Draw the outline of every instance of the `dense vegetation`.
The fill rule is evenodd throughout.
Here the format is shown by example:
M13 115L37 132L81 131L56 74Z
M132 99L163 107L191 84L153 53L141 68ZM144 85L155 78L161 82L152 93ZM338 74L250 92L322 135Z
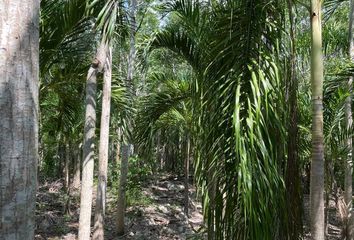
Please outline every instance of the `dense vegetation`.
M354 0L208 0L174 0L168 1L142 0L0 0L0 122L0 214L1 218L0 239L34 239L36 191L46 184L60 180L63 184L60 194L64 208L60 210L69 218L74 215L70 209L79 208L77 235L79 240L111 238L107 224L108 205L108 196L114 198L115 234L126 238L129 230L125 217L127 206L148 205L152 203L143 190L165 173L183 180L183 213L188 222L195 201L201 201L204 225L193 238L269 240L281 239L354 239L354 220L352 216L352 136L352 90L354 51L353 25L354 15ZM335 238L331 232L331 217L340 216L336 225L340 231ZM37 211L41 210L42 198L37 197ZM190 193L196 187L197 198Z

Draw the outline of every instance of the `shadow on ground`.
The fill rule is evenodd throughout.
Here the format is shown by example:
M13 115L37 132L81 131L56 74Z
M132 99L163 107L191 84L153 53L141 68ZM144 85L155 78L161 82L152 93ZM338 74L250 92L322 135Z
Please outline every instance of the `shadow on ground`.
M126 235L118 237L115 230L115 212L116 196L108 195L107 202L107 215L105 227L105 239L110 240L120 239L133 240L188 240L206 239L201 206L200 202L196 201L195 187L190 187L189 219L183 212L183 194L184 188L182 179L168 175L161 175L145 182L141 193L151 200L148 204L131 206L127 208L126 221ZM68 199L64 191L62 182L57 181L50 183L46 183L40 186L37 195L37 203L36 220L37 226L35 240L74 240L77 236L79 209L79 190L71 191L70 206L70 214L64 214L65 208L68 204Z

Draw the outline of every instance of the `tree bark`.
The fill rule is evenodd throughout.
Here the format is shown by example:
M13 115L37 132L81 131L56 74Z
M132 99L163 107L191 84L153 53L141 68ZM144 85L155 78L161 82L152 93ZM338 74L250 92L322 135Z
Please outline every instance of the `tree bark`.
M117 215L117 231L120 236L124 234L125 230L125 219L124 221L125 215L125 199L127 182L128 168L129 151L130 149L129 145L125 144L122 147L122 155L121 170L119 186L118 194Z
M117 132L117 136L116 151L116 166L117 164L117 167L120 162L120 156L121 152L120 154L121 142L121 129L122 128L118 127Z
M209 202L208 217L208 226L210 226L207 230L208 235L208 239L212 240L216 239L216 234L215 236L216 231L215 226L215 214L216 204L215 204L217 189L216 182L216 178L214 175L215 169L215 165L209 168L207 177L208 191Z
M188 135L187 137L186 155L185 157L184 166L185 174L184 172L185 177L184 182L184 212L187 218L189 217L189 211L188 213L189 207L189 173L190 155L190 139Z
M70 144L68 140L66 143L64 142L65 151L64 174L64 182L65 190L67 193L69 188L70 174L69 166L70 164ZM65 137L64 139L66 139Z
M121 171L120 179L118 196L117 215L117 227L118 235L123 235L125 230L124 228L125 222L124 218L125 216L125 197L127 181L128 169L128 163L130 152L132 145L128 143L130 139L124 139L122 146L122 150ZM133 85L134 69L134 65L136 54L135 45L136 23L136 16L137 0L130 0L130 13L129 17L130 23L130 47L128 59L127 74L127 86L132 96L136 95ZM129 126L131 126L131 120L129 120ZM125 134L126 137L130 134Z
M159 165L159 169L162 170L161 153L161 130L159 130L157 131L156 142L156 160L157 160L155 165L157 169L157 167L158 163Z
M81 143L78 147L77 151L74 152L74 159L75 157L74 166L74 174L72 184L72 188L74 189L78 189L80 186L80 179L81 173L80 169L81 163Z
M96 115L96 101L97 79L97 73L102 71L105 60L106 46L104 42L101 42L97 52L96 57L91 66L88 72L86 87L86 97L85 104L86 108L84 132L83 159L80 205L79 229L78 240L86 240L90 239L91 213L92 202L93 180L94 161L95 139Z
M311 38L312 42L311 51L311 77L312 99L312 155L310 189L310 204L311 226L311 235L313 240L321 240L325 239L324 232L325 234L324 223L324 160L323 125L323 67L322 44L321 13L321 0L311 0Z
M95 240L104 240L104 226L105 208L106 198L107 176L108 155L109 145L109 134L110 112L111 95L112 61L112 51L110 47L107 56L107 61L104 68L104 83L103 88L102 107L101 122L100 131L99 154L99 171L97 191L96 205L95 210L95 220L93 238Z
M128 60L127 78L129 89L130 90L131 90L133 95L136 95L133 87L134 67L136 55L135 43L136 27L136 14L137 0L130 0L130 46Z
M345 194L344 198L346 206L345 227L345 235L346 239L350 240L354 239L354 231L352 211L352 174L353 170L352 157L352 137L347 138L347 145L348 153L346 161L345 172ZM351 98L352 92L352 87L353 77L350 77L348 81L348 87L349 95L346 100L345 107L346 123L347 129L351 129L353 121L352 116L352 96ZM353 31L354 9L354 1L352 0L350 1L349 24L349 57L352 62L354 59L354 50Z
M0 239L13 240L33 239L35 226L34 212L35 208L36 196L38 152L38 115L39 111L38 98L39 66L39 0L0 0L0 219Z
M302 218L301 214L302 210L301 193L301 186L298 157L298 109L297 96L298 86L296 72L296 32L294 8L293 0L287 0L290 26L290 46L291 50L289 58L290 62L290 72L288 88L289 98L288 104L289 108L289 112L288 141L288 155L285 178L286 188L286 195L288 207L288 219L286 231L288 239L298 240L302 230Z

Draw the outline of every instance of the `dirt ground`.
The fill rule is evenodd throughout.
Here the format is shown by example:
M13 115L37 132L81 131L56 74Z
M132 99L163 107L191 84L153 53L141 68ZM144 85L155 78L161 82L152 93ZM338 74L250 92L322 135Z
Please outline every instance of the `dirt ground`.
M326 232L327 238L325 239L330 240L339 240L344 239L342 236L342 223L335 199L332 196L329 201L328 218L328 223ZM304 216L304 222L305 230L304 228L305 233L304 240L311 240L310 235L310 201L309 196L310 195L306 194L302 197L304 197L304 207L305 211Z
M110 240L120 239L131 240L191 240L206 239L205 230L203 220L201 204L196 199L196 195L195 188L190 184L190 200L189 211L190 215L188 219L183 212L183 192L184 188L182 179L168 175L161 175L145 182L141 189L141 195L145 196L150 201L142 205L133 205L127 208L126 219L126 235L119 237L115 231L116 222L115 217L116 196L109 191L107 198L107 214L105 228L105 239ZM37 201L36 220L37 226L35 240L72 240L76 239L78 230L79 208L79 191L71 192L70 205L70 213L64 214L68 201L64 191L62 182L58 181L40 185L37 195ZM331 198L329 204L329 209L327 235L327 240L338 240L342 239L342 222L336 206L335 199ZM304 233L305 231L304 240L310 240L309 227L309 195L304 195Z
M190 215L188 219L183 212L183 184L182 179L167 175L161 175L153 180L149 180L142 189L142 193L146 198L150 200L149 204L131 206L127 208L126 219L126 233L123 237L118 237L115 231L115 209L116 197L109 193L107 197L107 208L105 230L105 239L150 240L166 240L205 239L205 229L203 226L203 219L201 205L196 199L195 189L191 187L190 194L191 199L189 209ZM37 194L37 201L36 220L37 226L35 240L72 240L76 239L78 230L79 208L79 191L71 192L70 205L70 213L64 214L65 208L68 204L68 200L63 190L63 186L62 182L58 181L57 182L47 183L41 185Z

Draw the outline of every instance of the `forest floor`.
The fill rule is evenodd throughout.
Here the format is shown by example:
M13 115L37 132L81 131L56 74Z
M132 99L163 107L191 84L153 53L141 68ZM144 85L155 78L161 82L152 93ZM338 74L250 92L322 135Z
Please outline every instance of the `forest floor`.
M344 239L342 233L342 223L340 215L337 206L336 202L333 196L329 199L328 216L328 224L326 232L327 238L325 239L330 240L339 240ZM305 233L304 240L311 240L310 231L310 197L308 193L303 196L305 213L304 216L304 223L305 229L304 227Z
M118 237L115 231L116 219L116 195L114 191L108 193L107 200L107 207L105 229L105 239L110 240L118 239L135 240L164 240L205 239L205 229L203 223L203 219L201 205L196 199L196 195L195 188L190 185L190 200L189 211L190 215L188 220L183 212L183 179L164 174L145 181L140 188L140 196L143 196L143 201L136 202L127 208L126 219L126 233L123 237ZM72 240L77 239L79 212L79 191L71 192L70 203L70 213L64 213L68 201L61 181L40 184L37 196L36 220L37 226L35 240Z
M126 234L118 238L115 230L116 222L116 205L117 195L115 191L109 191L107 198L107 208L105 230L105 239L110 240L181 240L188 239L193 240L206 239L201 206L200 202L196 200L196 194L195 189L190 183L190 200L189 211L190 215L188 220L183 212L183 189L184 191L183 179L170 175L165 174L156 176L154 179L147 179L139 188L139 193L132 194L126 213ZM77 239L79 212L79 191L72 192L70 199L70 213L64 213L68 201L61 181L40 184L37 196L36 220L37 226L35 240L72 240ZM329 203L328 227L327 240L338 240L342 239L342 224L337 206L333 197ZM310 240L309 227L309 194L304 194L304 206L305 212L304 217L305 233L304 240ZM93 194L95 199L95 189Z

